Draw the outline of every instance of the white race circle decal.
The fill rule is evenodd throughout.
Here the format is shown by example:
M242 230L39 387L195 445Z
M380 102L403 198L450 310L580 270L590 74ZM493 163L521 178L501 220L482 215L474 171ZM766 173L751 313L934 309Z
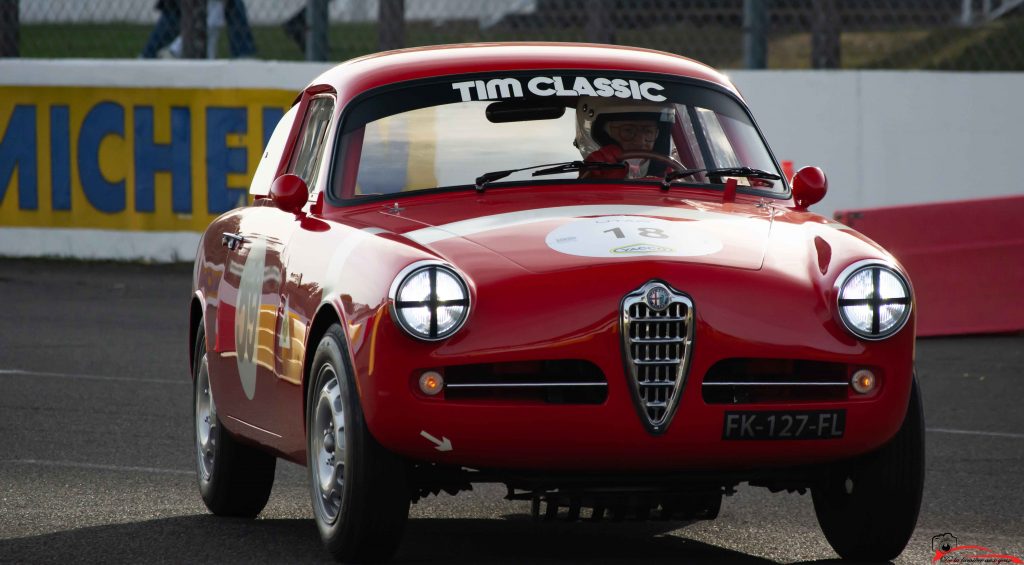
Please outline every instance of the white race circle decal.
M266 242L255 237L249 244L250 248L242 271L237 298L235 324L236 361L243 391L249 400L254 399L257 370L257 355L260 311L266 259Z
M554 229L546 237L546 244L552 249L561 253L578 256L607 258L613 257L659 256L680 257L708 255L719 251L723 248L720 240L689 222L675 221L639 216L603 216L603 217L575 219Z

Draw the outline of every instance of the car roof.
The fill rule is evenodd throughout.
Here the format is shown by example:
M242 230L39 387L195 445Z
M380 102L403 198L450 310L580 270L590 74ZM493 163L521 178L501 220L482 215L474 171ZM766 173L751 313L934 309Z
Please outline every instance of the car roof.
M524 42L520 43L476 43L419 47L371 54L344 62L321 74L311 85L329 85L345 97L349 98L369 89L394 83L425 78L484 72L535 70L602 70L667 74L705 81L720 86L739 96L738 91L724 74L700 62L678 55L642 48L580 43Z

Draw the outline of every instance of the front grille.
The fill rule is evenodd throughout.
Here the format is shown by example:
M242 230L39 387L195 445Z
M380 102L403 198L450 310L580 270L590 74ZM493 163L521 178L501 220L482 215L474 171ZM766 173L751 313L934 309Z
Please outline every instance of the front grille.
M689 298L658 281L650 281L639 289L627 294L623 301L621 316L621 329L625 362L629 380L638 412L649 432L657 435L665 432L673 416L686 379L688 362L693 336L693 304Z

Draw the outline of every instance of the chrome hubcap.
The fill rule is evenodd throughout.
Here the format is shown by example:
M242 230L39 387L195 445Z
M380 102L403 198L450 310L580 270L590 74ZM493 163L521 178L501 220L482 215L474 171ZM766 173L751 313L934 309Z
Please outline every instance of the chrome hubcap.
M332 523L337 519L342 507L342 495L344 484L345 449L344 414L337 374L329 364L320 369L320 376L327 376L317 397L311 431L312 451L315 455L314 480L314 498L318 501L317 509L325 523Z
M207 357L205 353L200 362L199 372L197 373L195 422L197 458L198 466L204 480L209 480L214 467L216 446L215 440L217 420L215 405L209 379L209 373Z

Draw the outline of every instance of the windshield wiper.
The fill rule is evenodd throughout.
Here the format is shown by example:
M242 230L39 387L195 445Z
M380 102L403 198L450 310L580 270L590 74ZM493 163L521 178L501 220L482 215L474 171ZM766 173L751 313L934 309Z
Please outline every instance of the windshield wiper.
M574 172L584 170L622 168L627 165L619 163L573 161L569 162L544 164L515 169L486 172L475 179L475 188L478 192L482 192L487 184L496 180L502 179L515 173L535 169L545 169L533 172L531 176L536 176Z
M747 167L734 167L732 168L702 169L691 169L679 171L671 171L667 172L662 181L662 188L667 189L672 182L678 179L693 175L699 173L706 173L708 177L721 176L726 176L763 179L768 180L781 180L781 176L763 170Z
M531 176L537 176L593 170L622 169L628 166L624 163L593 162L577 161L563 163L547 169L536 171Z

